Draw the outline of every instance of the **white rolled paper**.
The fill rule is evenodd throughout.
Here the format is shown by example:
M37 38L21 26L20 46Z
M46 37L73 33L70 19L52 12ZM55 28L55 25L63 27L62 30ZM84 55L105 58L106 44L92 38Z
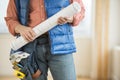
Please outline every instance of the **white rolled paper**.
M57 25L59 25L57 23L57 19L62 16L63 17L70 17L81 11L81 7L80 7L79 3L75 2L71 4L57 13L46 20L35 27L32 29L35 31L36 35L35 39L36 38L41 35L48 31ZM24 39L22 36L18 38L13 41L12 40L11 47L13 50L16 50L20 48L28 43L25 39L24 41Z

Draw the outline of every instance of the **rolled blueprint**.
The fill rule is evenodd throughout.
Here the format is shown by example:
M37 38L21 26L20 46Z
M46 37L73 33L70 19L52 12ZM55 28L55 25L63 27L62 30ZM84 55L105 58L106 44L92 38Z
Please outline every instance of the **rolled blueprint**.
M33 29L36 34L36 37L34 38L36 38L41 35L48 31L57 25L59 25L57 23L57 19L60 17L70 17L81 11L81 8L79 3L75 2L71 4L65 8L58 12L57 13L46 20L34 27ZM16 39L13 41L12 40L11 47L13 50L17 50L22 47L28 43L30 43L25 40L24 39L21 35L20 37Z

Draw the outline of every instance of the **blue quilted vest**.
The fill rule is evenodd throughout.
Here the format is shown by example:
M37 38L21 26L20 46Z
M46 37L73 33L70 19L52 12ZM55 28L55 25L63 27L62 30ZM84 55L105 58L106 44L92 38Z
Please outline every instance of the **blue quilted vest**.
M51 48L51 54L69 54L75 52L76 52L76 48L74 42L73 35L72 26L68 23L67 23L63 25L58 25L56 26L52 29L48 31L49 35L50 42ZM45 7L47 16L48 19L50 17L65 7L67 7L70 3L70 1L68 0L44 0ZM28 6L29 0L20 0L16 0L16 3L18 7L17 6L17 10L19 10L19 12L18 16L20 20L21 24L26 25L27 25L27 21L28 13L29 9L28 11ZM19 1L21 1L20 2L19 6L18 6L17 1L18 2Z

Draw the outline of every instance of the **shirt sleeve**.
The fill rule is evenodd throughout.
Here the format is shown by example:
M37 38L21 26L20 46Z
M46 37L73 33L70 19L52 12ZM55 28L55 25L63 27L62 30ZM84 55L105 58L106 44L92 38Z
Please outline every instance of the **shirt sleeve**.
M14 0L9 0L8 7L7 6L7 11L5 19L6 23L8 27L9 32L14 36L16 35L15 31L15 27L20 24L18 20L16 7L15 4Z
M78 2L79 3L81 7L81 11L73 16L73 21L72 26L77 26L83 19L85 15L85 10L82 0L72 0Z

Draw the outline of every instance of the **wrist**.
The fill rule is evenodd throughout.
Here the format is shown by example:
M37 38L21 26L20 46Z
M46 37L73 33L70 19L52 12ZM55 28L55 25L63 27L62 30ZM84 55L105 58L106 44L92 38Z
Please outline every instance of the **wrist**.
M21 32L19 32L21 25L20 24L16 26L15 29L15 33L17 33L17 34Z

